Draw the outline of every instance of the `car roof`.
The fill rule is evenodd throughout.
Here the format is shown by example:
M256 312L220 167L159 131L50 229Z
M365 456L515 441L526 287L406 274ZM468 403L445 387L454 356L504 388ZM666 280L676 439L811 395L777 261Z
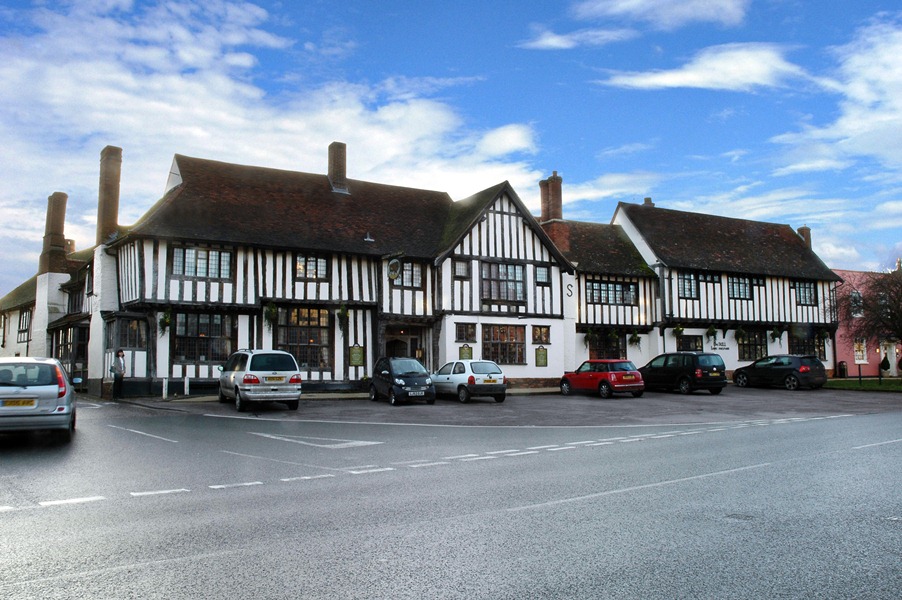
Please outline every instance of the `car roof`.
M20 356L18 357L0 357L0 364L15 364L28 363L43 364L50 363L54 364L58 362L56 358L25 356Z
M631 362L631 359L622 358L624 359L588 359L584 362L597 363L608 363L627 362Z

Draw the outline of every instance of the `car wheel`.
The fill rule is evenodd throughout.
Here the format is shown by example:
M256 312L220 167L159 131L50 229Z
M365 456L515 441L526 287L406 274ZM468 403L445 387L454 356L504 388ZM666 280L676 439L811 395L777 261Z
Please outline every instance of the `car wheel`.
M713 388L708 391L712 394L710 395L717 395L721 393L723 389L724 388Z
M399 401L394 391L395 390L391 390L389 394L389 403L393 406L399 405Z
M685 377L680 379L678 383L678 389L679 393L684 394L690 394L692 390L690 380Z
M800 384L799 380L794 374L790 374L785 378L784 383L786 390L794 391L798 389Z
M378 400L378 394L376 389L374 385L371 385L369 389L369 399L374 402Z
M631 393L634 398L639 398L643 396L644 392L645 391L635 391Z
M240 391L237 388L235 391L235 407L238 412L247 412L249 407L249 403L241 397Z
M297 400L292 401L285 402L289 411L294 411L298 410L299 406L299 401Z
M74 437L76 425L76 418L74 413L68 428L61 430L54 430L53 434L54 440L58 443L70 443Z
M220 403L224 403L228 402L228 399L223 392L221 385L218 392L218 400Z
M458 394L457 392L458 400L462 403L469 403L471 396L467 388L463 386L458 388Z
M501 394L494 396L495 403L502 403L506 400L506 395L505 394Z
M601 382L598 389L600 397L604 399L610 398L613 392L609 383L607 382Z
M739 373L734 376L734 383L739 387L748 387L748 378L746 374L742 372Z
M434 405L435 403L435 398L428 398L425 402L429 405Z
M572 390L571 386L569 382L563 379L560 384L560 388L561 394L566 396L571 394Z

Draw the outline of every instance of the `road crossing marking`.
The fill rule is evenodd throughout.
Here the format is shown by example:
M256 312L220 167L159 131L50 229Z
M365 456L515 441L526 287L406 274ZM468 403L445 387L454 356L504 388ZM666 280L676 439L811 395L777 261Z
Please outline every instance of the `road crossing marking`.
M281 434L280 435L254 432L247 432L253 435L275 440L322 448L335 449L341 449L366 446L383 444L385 442L375 441L352 440L303 436L297 436Z

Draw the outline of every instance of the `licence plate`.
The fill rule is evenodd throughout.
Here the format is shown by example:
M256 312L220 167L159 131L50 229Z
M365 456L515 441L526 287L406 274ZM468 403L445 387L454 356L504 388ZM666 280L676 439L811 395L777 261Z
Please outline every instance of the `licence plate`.
M266 383L280 383L284 381L286 377L282 376L267 376L263 378Z
M412 391L408 393L411 396L422 396L426 393L422 391Z
M33 407L37 404L35 399L10 399L2 401L2 405L5 407Z
M635 376L633 375L624 375L623 378L624 380L628 380L630 381L635 379Z
M485 379L484 382L486 384L492 384L496 383L496 379Z

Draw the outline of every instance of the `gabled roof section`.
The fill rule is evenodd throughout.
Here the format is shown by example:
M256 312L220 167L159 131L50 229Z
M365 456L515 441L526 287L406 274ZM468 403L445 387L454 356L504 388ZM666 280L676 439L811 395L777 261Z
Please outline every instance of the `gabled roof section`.
M137 236L191 240L201 242L300 249L304 250L375 255L402 254L413 257L432 258L438 250L437 241L445 227L453 202L447 193L349 179L349 193L334 192L327 176L314 174L234 164L176 155L172 172L180 179L128 232L126 237Z
M36 285L37 275L30 278L7 294L7 295L0 299L0 311L7 311L15 309L34 305L36 301Z
M464 199L454 202L446 222L440 242L436 265L453 252L454 247L471 231L495 202L506 195L517 208L527 226L536 234L565 271L572 272L573 267L522 202L508 181L504 181Z
M565 256L575 267L578 272L589 274L640 277L652 277L656 274L646 263L621 226L608 224L563 220L554 220L542 225L558 243Z
M788 225L685 212L661 208L650 205L640 205L620 202L616 210L624 213L657 257L668 267L754 275L765 275L816 280L838 281L839 277L828 268L806 243L799 234Z

